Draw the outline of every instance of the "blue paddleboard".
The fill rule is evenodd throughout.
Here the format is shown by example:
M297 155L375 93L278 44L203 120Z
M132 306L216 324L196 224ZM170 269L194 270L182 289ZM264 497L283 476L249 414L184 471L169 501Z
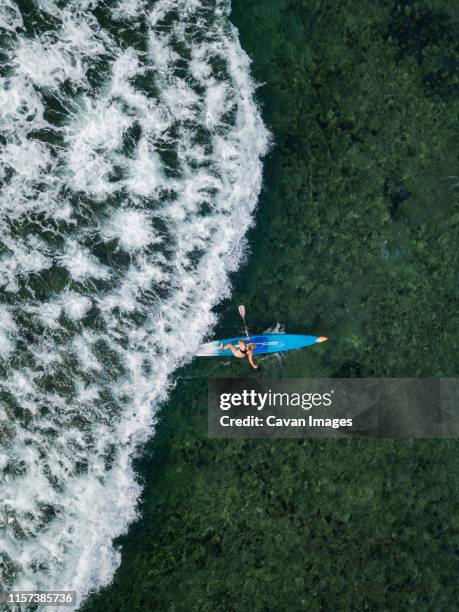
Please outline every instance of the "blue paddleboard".
M300 335L296 334L267 334L258 336L241 337L230 338L209 342L202 345L196 355L202 357L225 356L233 356L230 348L222 352L219 348L221 343L225 344L232 343L237 347L238 340L242 340L246 343L252 343L256 345L253 351L254 354L260 354L281 352L298 349L324 342L328 339L323 336Z

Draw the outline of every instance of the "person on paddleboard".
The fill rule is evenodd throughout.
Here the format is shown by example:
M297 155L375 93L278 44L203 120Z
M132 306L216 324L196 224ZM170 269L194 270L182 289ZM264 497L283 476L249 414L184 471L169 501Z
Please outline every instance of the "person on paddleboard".
M253 357L253 350L256 345L251 343L246 343L239 339L237 348L233 343L229 343L225 345L221 343L219 348L222 351L230 349L235 357L240 358L246 357L251 365L254 369L258 369L259 366L255 364Z

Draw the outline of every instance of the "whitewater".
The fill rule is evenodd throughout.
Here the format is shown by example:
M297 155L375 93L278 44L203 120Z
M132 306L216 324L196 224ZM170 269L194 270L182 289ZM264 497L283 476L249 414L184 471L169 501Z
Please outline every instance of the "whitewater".
M121 559L113 543L136 517L140 488L131 462L155 428L155 412L171 390L174 369L189 361L216 321L212 309L230 290L228 275L238 267L262 181L262 161L270 139L256 106L248 59L229 20L230 3L223 0L125 0L108 3L95 0L37 0L36 4L1 0L0 9L0 587L5 590L76 590L79 605L87 593L109 583Z

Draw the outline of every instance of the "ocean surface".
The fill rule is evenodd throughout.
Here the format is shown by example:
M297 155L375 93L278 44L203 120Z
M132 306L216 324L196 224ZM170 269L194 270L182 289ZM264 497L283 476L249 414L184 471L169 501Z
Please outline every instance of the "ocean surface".
M456 440L369 439L343 441L279 440L218 440L207 438L207 379L213 377L455 377L459 371L457 155L457 104L459 100L459 25L455 9L441 0L362 2L310 0L233 0L231 16L259 87L256 94L275 145L264 160L263 183L254 227L247 233L249 256L232 277L233 295L216 308L219 318L213 337L226 337L244 334L236 304L246 304L249 332L271 329L278 323L291 333L314 333L330 337L322 346L257 360L261 369L255 372L242 360L194 360L174 374L178 382L157 416L158 424L134 469L144 485L139 504L141 516L115 544L122 547L122 561L110 585L87 599L84 612L167 610L307 610L452 610L458 601L459 533L457 520L459 459Z
M110 583L121 557L113 542L135 518L140 490L131 461L154 431L156 411L170 391L175 369L189 360L216 320L210 309L230 292L228 277L244 257L246 230L251 226L262 179L262 160L270 140L255 103L249 60L239 43L237 30L229 22L230 3L224 0L127 0L106 3L95 0L40 0L36 2L1 0L0 15L0 584L3 589L76 590L80 601L89 591Z

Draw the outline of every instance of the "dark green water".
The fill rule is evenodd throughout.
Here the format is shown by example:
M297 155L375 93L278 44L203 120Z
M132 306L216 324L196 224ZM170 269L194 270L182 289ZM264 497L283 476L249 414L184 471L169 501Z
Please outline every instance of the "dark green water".
M249 328L259 331L280 322L288 331L326 334L331 339L323 346L261 361L262 373L252 373L244 361L224 368L220 362L196 361L179 373L178 386L162 411L157 432L137 467L145 485L140 519L121 542L124 558L111 586L89 600L86 610L457 610L459 565L459 454L455 441L375 440L318 441L298 440L225 441L207 439L206 378L217 376L456 376L458 371L458 278L459 210L457 199L459 60L457 12L451 3L436 1L410 2L236 1L233 14L244 49L251 55L265 120L273 133L273 148L265 168L265 181L255 228L249 234L251 253L245 266L235 275L233 300L222 305L217 336L240 332L236 304L247 304Z

